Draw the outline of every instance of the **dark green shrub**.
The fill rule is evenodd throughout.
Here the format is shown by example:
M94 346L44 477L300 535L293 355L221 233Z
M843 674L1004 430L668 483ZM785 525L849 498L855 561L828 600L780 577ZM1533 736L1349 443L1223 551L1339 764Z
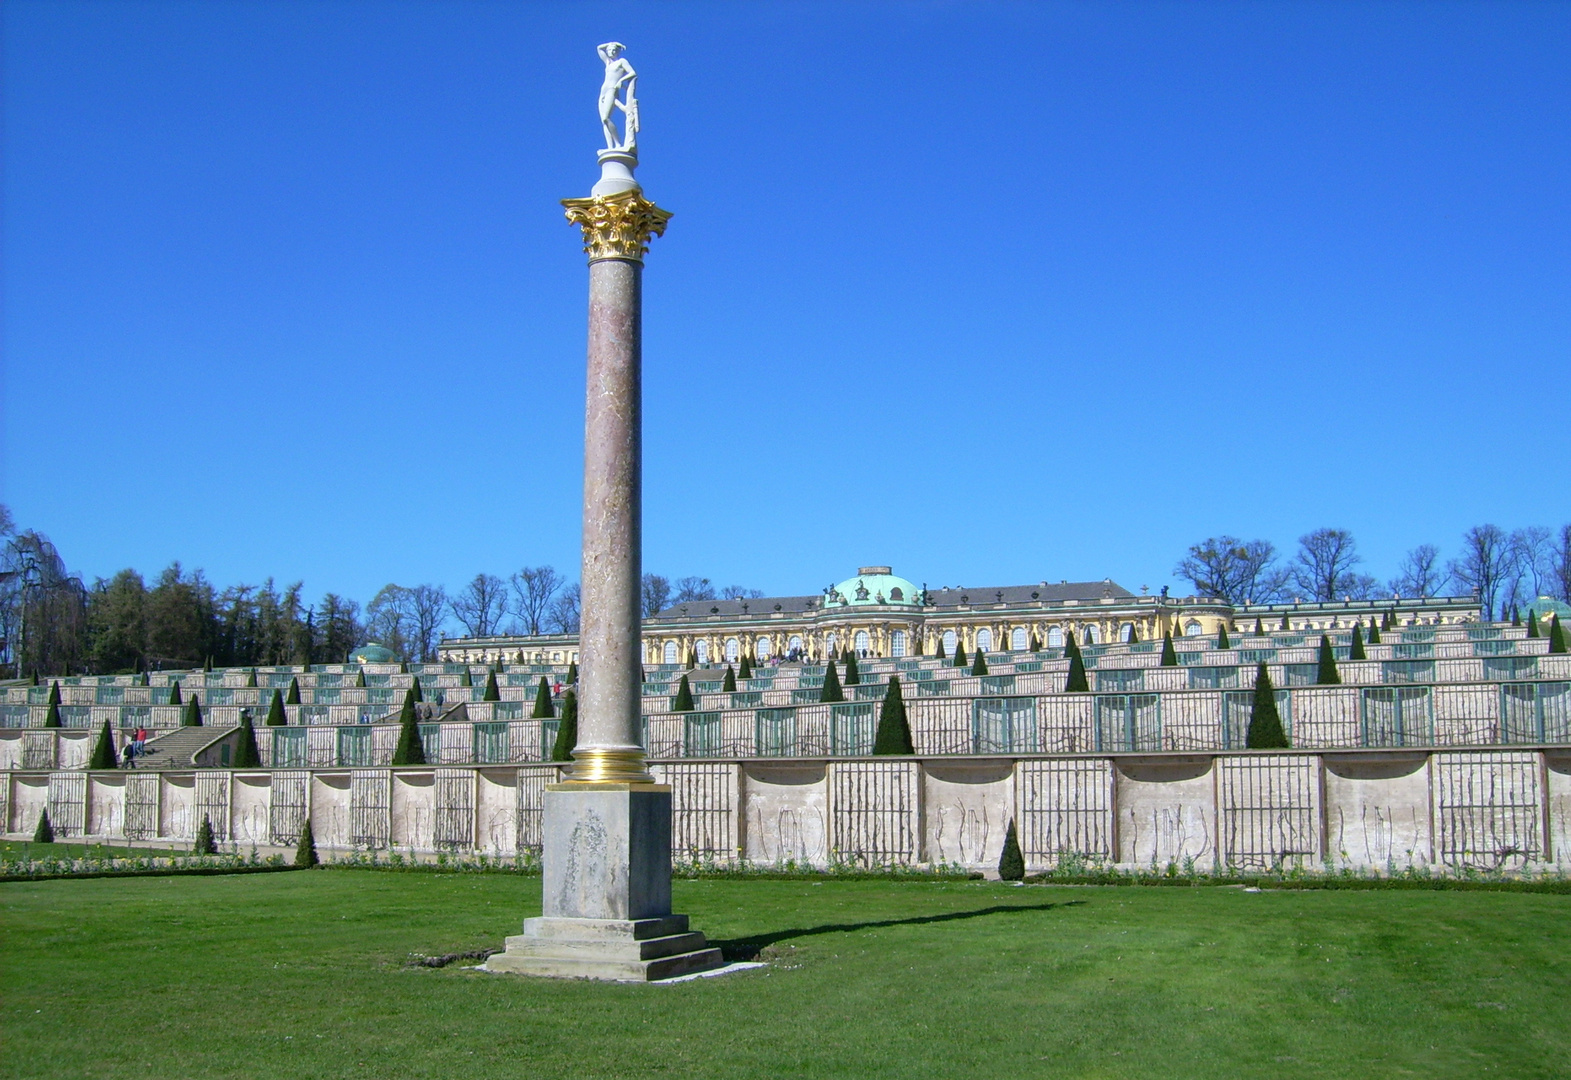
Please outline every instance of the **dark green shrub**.
M1258 617L1257 618L1254 633L1257 636L1263 636L1265 632L1263 628L1262 620Z
M180 726L203 726L203 719L198 695L194 692L186 702Z
M472 674L469 667L466 662L460 674L460 687L472 687L473 683Z
M737 688L736 676L729 663L726 668L722 681L722 692L732 693L736 692Z
M1065 692L1089 692L1089 687L1086 670L1081 652L1072 630L1065 632L1065 651L1069 664L1065 687Z
M181 685L178 679L171 679L170 686L171 691L169 704L174 705L182 705L182 696Z
M1178 666L1178 660L1172 635L1170 631L1164 631L1163 642L1160 659L1160 666Z
M192 849L193 854L200 855L217 855L217 848L209 816L205 812L202 821L196 834Z
M941 660L946 659L946 651L941 634L937 639L935 658Z
M857 663L857 658L854 650L847 650L845 658L845 670L844 685L858 685L861 681Z
M115 769L118 765L118 760L114 745L113 733L110 723L106 720L96 741L87 766L88 770L102 770Z
M43 727L48 728L58 728L62 727L62 720L59 703L54 702L50 702L47 708L46 716Z
M845 698L838 675L835 663L831 660L826 667L824 681L819 699L821 703L834 703L843 702Z
M231 764L234 769L261 768L262 764L258 745L249 711L243 711L236 748Z
M1137 643L1140 639L1139 638L1138 627L1131 623L1130 628L1130 632L1127 640L1129 644Z
M1042 651L1042 645L1040 640L1033 631L1030 637L1029 644L1029 651L1033 653L1038 653Z
M415 702L419 703L424 701L423 691L423 687L418 676L412 679L410 689L413 694Z
M882 705L873 750L873 755L911 755L914 750L901 688L898 676L891 676Z
M1250 721L1246 733L1246 748L1253 749L1287 748L1289 744L1280 716L1266 664L1262 662L1258 666Z
M1368 640L1368 644L1381 644L1380 628L1372 616Z
M363 666L357 667L356 679L354 685L358 688L363 688L367 686L367 682Z
M561 712L561 719L553 746L551 761L556 762L569 762L573 760L572 752L578 742L577 723L577 704L576 693L569 689L564 695Z
M427 763L416 714L415 703L411 694L407 693L400 715L400 729L398 741L391 761L391 765L423 765Z
M673 712L689 712L694 711L695 706L687 674L683 674L680 678L677 691L673 699L671 708Z
M984 676L988 674L988 669L983 650L979 648L975 651L973 663L969 673L974 676Z
M1551 618L1548 653L1563 654L1568 652L1565 632L1557 613L1553 613Z
M1218 650L1227 650L1231 648L1230 638L1229 640L1227 625L1223 624L1219 626L1217 646Z
M246 681L244 685L249 688L254 688L258 686L257 675L256 670L253 668L248 670Z
M1025 876L1025 865L1022 851L1019 844L1015 820L1011 819L1006 834L998 865L999 879L1007 881L1022 881Z
M293 865L298 868L308 868L321 864L314 840L314 834L309 818L303 824L298 842Z
M55 834L47 813L47 809L43 809L41 814L32 839L32 843L46 844L55 842Z
M1322 634L1318 652L1317 685L1338 685L1342 682L1337 667L1334 651L1327 634Z
M301 704L301 696L299 683L297 678L292 677L285 698L285 704L290 705L297 705Z
M953 666L957 668L962 668L966 667L968 663L962 641L957 639Z
M1528 612L1526 637L1535 639L1542 636L1536 616L1536 612L1530 608Z
M576 660L570 662L568 670L566 674L565 681L568 686L575 686L579 680L579 670ZM645 674L641 666L640 672L641 681Z
M744 652L741 658L737 677L743 680L747 680L753 678L753 669L748 654Z
M502 700L495 670L489 670L481 700L494 702Z
M1365 647L1360 623L1355 623L1352 634L1349 657L1353 661L1361 661L1367 659Z
M56 681L51 683L50 692L47 699L49 705L59 706L62 702L60 683Z
M212 659L210 655L205 660L203 669L204 673L211 673L214 669Z
M1510 625L1515 626L1521 626L1521 621L1517 605L1513 603L1510 609Z
M407 661L400 662L399 674L409 674L410 672L409 666Z
M536 698L531 717L537 719L554 717L555 715L550 688L545 677L541 676L538 686Z
M1281 621L1280 629L1283 631L1289 631L1292 629L1289 615L1284 614Z

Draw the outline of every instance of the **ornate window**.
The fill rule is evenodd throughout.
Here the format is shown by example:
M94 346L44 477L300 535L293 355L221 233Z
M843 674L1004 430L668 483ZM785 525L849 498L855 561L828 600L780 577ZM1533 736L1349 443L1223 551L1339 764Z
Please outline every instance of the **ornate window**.
M662 657L663 664L675 664L679 663L679 653L677 644L673 641L668 641L664 646Z
M1026 629L1021 627L1015 627L1011 633L1011 651L1025 651L1028 646L1028 635Z
M1084 639L1086 644L1098 644L1100 640L1100 635L1099 628L1093 624L1089 624L1084 627Z
M709 648L707 640L701 639L696 642L694 649L694 653L697 663L704 664L708 662L709 656Z
M868 650L870 646L870 637L866 631L857 631L854 637L854 647L858 654L862 653Z
M1202 626L1197 620L1191 620L1184 624L1184 636L1199 636L1202 632Z
M803 644L801 636L793 635L789 638L788 645L788 651L800 652Z
M891 655L898 658L907 656L907 635L905 631L901 630L892 631L891 640Z
M838 641L838 637L836 633L831 631L826 636L825 640L826 650L832 652L837 649Z
M890 596L890 600L897 602L904 601L903 590L897 586L891 589Z
M986 628L982 628L976 632L976 648L984 652L990 651L992 646L992 639L990 630Z
M726 640L724 646L724 657L727 662L735 663L739 658L740 654L740 644L737 638L733 637Z
M952 657L958 642L957 636L954 630L944 630L942 640L946 655Z
M1055 626L1049 629L1047 636L1047 645L1051 648L1062 648L1064 645L1064 633L1061 627Z
M770 656L772 652L772 646L771 639L767 636L761 636L756 643L754 651L756 657L760 660L767 660Z
M1119 640L1123 642L1127 642L1131 641L1134 635L1135 629L1134 624L1126 622L1122 624L1119 630Z

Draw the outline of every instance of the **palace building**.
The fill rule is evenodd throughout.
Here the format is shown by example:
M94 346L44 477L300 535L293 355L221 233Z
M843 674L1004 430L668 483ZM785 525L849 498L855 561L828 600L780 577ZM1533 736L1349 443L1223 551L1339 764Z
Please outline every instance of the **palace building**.
M1257 619L1272 630L1321 630L1349 626L1356 620L1392 614L1404 625L1443 625L1478 620L1478 601L1468 597L1248 605L1236 608L1216 598L1134 594L1111 580L929 589L895 574L890 566L862 566L856 575L813 595L736 599L693 600L675 604L644 620L642 636L645 666L689 666L738 661L745 654L757 663L793 659L813 662L851 650L868 657L952 656L957 648L987 653L1061 647L1069 631L1081 645L1152 640L1170 632L1176 638L1252 629ZM441 661L559 663L577 661L577 635L553 634L446 639L438 647Z

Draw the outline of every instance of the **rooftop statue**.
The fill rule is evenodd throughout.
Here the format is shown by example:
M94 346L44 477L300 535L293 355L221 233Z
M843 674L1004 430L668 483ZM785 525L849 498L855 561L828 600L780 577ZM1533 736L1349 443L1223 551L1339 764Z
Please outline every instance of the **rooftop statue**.
M599 97L599 110L608 150L636 152L636 139L639 128L638 104L636 98L636 72L621 54L625 51L625 46L617 41L598 45L597 50L605 65L605 74ZM623 134L619 137L614 115L619 108L624 114ZM617 98L625 85L625 99Z

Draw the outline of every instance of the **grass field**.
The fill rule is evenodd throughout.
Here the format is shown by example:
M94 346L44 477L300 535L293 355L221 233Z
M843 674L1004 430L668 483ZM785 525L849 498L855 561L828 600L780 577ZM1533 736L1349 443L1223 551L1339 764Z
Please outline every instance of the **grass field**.
M328 870L270 875L29 882L0 884L0 1075L11 1077L722 1077L1175 1077L1566 1076L1571 1069L1571 896L1453 892L1245 892L1237 888L1015 887L985 882L677 881L677 908L736 956L761 951L770 968L670 986L613 986L408 967L409 956L494 947L540 906L538 877Z

